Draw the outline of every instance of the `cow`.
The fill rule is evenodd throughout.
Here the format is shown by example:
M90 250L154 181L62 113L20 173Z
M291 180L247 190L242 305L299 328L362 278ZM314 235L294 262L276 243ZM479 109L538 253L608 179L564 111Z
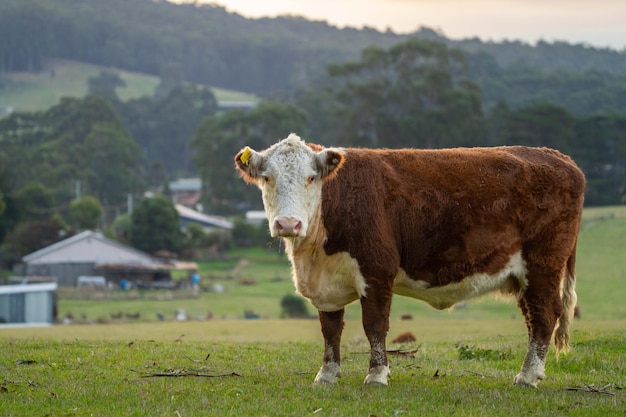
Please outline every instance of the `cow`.
M325 345L322 365L314 380L314 384L333 384L341 374L340 346L345 305L360 300L363 327L370 345L369 369L364 384L387 385L390 374L386 348L392 293L423 300L436 309L447 309L460 302L492 292L499 292L515 296L528 328L527 350L520 372L513 378L516 386L536 387L544 377L546 356L553 336L557 355L569 349L569 331L577 299L575 288L575 255L585 187L585 176L572 160L556 150L518 146L429 150L423 149L371 149L326 147L306 142L294 133L261 152L246 147L235 155L235 166L244 180L259 187L272 236L282 238L290 261L296 290L317 308Z

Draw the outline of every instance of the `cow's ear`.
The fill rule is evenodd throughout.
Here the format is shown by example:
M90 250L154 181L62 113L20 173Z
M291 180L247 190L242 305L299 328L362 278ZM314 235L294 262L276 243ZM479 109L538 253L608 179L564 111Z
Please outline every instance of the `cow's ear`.
M248 147L246 147L237 153L234 159L236 168L244 180L249 183L257 183L258 178L262 161L262 157L259 153Z
M332 148L328 148L321 151L317 154L317 164L320 171L320 176L323 180L327 180L333 178L339 170L343 164L345 160L345 156L344 152L340 149Z

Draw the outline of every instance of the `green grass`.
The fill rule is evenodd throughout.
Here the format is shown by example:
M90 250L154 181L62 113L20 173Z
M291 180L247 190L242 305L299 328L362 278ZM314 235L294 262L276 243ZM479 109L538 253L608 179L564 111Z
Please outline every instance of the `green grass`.
M367 346L363 339L352 333L359 323L349 321L343 343L343 377L333 387L313 387L312 381L321 361L321 344L300 336L303 328L315 326L310 321L233 321L228 326L237 337L232 339L218 331L224 322L182 324L177 330L173 323L163 323L117 326L64 326L55 328L55 336L29 334L33 329L0 330L0 413L4 416L46 415L53 416L198 416L393 416L397 415L462 416L596 416L623 415L626 410L626 364L623 352L623 322L581 324L574 335L573 352L557 361L550 355L547 366L547 377L538 390L511 387L512 377L518 372L525 349L523 330L509 328L501 321L484 321L477 335L461 322L393 322L392 331L422 329L424 336L417 344L404 347L418 350L414 357L391 357L392 377L388 388L376 389L361 386L367 367ZM479 349L506 353L472 360L463 360L456 345L463 342ZM588 386L607 387L615 395L589 392ZM279 342L268 342L267 330L272 328ZM80 327L86 332L79 337L73 332ZM260 341L252 342L256 334L265 334ZM243 343L237 339L247 334L250 340ZM262 330L250 332L258 323ZM156 374L189 376L150 376Z
M36 111L45 110L57 104L62 97L83 97L88 91L88 79L98 75L103 68L95 65L63 60L53 60L48 64L55 71L48 70L37 73L12 73L2 76L9 81L6 87L0 90L0 108L11 107L16 111ZM120 99L124 101L145 96L152 96L159 81L158 77L134 72L114 69L127 85L116 90ZM217 88L212 88L213 92L218 100L236 101L257 100L255 96L249 94Z

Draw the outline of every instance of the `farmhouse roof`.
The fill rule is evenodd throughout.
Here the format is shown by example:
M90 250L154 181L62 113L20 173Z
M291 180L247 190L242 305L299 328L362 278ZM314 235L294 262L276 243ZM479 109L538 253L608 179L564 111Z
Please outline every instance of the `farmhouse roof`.
M204 214L184 206L180 204L176 204L175 207L178 213L180 218L191 222L195 222L207 227L214 227L226 229L230 230L233 229L233 224L229 221L222 217L209 215Z
M143 252L103 236L102 234L91 231L85 231L83 232L22 257L23 263L30 264L69 263L96 263L100 264L111 263L120 263L140 265L145 265L154 264L155 260L149 255Z

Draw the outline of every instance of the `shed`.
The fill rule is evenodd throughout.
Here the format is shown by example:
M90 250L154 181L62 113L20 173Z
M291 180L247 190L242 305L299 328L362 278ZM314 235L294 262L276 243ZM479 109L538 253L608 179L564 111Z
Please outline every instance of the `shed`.
M57 282L46 282L44 283L28 283L13 285L0 285L0 326L35 326L50 325L55 321L57 312L56 299Z
M22 275L31 276L55 276L59 285L76 285L80 276L103 276L109 281L118 283L121 278L120 271L124 274L124 278L131 280L152 281L169 279L171 266L162 263L148 254L108 238L99 233L86 231L27 255L22 259L24 264Z

